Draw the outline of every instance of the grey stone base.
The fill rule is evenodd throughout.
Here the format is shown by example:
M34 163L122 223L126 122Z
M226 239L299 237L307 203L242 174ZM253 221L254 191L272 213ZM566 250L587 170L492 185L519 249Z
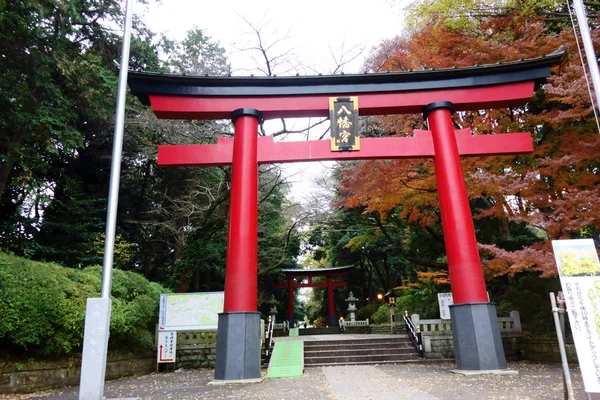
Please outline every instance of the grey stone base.
M491 303L468 303L451 305L450 308L454 347L457 370L465 371L472 370L484 371L489 370L506 370L506 363L495 306Z
M109 334L111 307L111 298L87 298L86 309L82 358L80 381L79 400L98 399L103 399Z
M260 342L261 338L260 325L260 312L235 312L233 313L220 313L218 320L217 342L214 381L238 381L255 380L261 378L260 363Z
M511 370L506 369L502 370L451 370L452 373L458 374L466 376L481 375L487 374L498 375L517 375L519 374L517 370Z
M261 383L264 379L264 377L260 377L262 378L254 379L230 380L215 380L208 382L208 385L215 385L236 384L242 384Z
M339 326L339 323L336 317L334 316L328 316L327 319L329 328L330 327L335 327Z

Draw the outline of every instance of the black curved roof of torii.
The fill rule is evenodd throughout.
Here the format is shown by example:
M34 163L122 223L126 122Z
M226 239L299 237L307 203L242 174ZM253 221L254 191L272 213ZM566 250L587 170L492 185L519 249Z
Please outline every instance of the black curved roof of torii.
M550 68L560 62L565 53L560 49L552 53L536 58L516 61L457 68L416 70L412 71L337 75L244 77L238 76L192 76L129 71L128 76L128 83L133 94L138 97L143 104L149 105L149 95L208 96L233 97L244 96L293 96L352 93L357 94L365 93L394 92L479 86L528 81L542 82L550 73Z

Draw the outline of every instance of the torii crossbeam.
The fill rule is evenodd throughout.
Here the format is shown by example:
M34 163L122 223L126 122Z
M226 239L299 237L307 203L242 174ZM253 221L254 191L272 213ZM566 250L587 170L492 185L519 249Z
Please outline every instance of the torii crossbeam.
M224 311L219 318L215 381L252 381L260 378L260 334L259 330L260 316L257 310L257 245L258 201L257 196L258 164L316 160L433 157L454 303L451 309L453 337L457 368L464 370L495 370L507 368L494 305L488 302L460 160L460 156L516 154L533 151L530 134L522 133L472 136L468 130L453 130L452 112L524 105L533 94L535 84L549 76L551 67L559 62L563 54L558 52L543 57L522 61L464 68L393 73L305 77L191 77L132 72L128 75L131 91L145 104L150 104L158 118L183 119L233 119L235 127L234 139L220 139L213 145L159 146L159 164L164 166L232 164L232 182L230 200L229 241L226 266ZM422 112L428 121L429 131L415 131L413 137L361 139L361 151L343 152L331 151L329 141L275 142L269 137L258 137L258 124L262 119L288 117L323 117L328 115L330 98L357 97L361 115L378 115Z

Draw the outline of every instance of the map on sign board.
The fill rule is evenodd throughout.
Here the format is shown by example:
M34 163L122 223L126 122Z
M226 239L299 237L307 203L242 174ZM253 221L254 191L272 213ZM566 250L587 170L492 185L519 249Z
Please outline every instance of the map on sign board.
M224 292L206 292L202 293L172 294L161 294L160 302L159 325L159 331L171 330L175 331L182 330L216 330L218 323L218 314L223 312Z
M591 393L600 393L600 317L600 268L600 264L594 243L592 239L576 239L574 240L553 240L552 244L567 308L569 320L586 392Z

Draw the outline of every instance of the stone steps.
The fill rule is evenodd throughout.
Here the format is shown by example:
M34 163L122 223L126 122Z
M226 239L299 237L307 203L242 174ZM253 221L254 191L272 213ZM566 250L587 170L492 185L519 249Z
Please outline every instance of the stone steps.
M315 345L311 345L307 346L306 351L337 351L352 350L356 348L363 349L371 349L375 351L392 350L413 350L415 346L411 343L379 343L363 344L357 343L359 344L354 344L344 345L346 344L332 345L323 344Z
M394 363L416 361L420 360L418 353L408 338L402 337L394 337L390 336L389 338L365 339L304 341L304 362L306 367L317 366L368 364Z
M389 338L361 339L337 340L327 340L309 341L305 341L305 347L315 348L318 347L325 348L323 347L349 346L360 345L362 346L367 345L371 347L380 347L384 348L391 347L413 347L412 341L408 338L404 337L391 337Z
M371 361L355 361L350 363L342 364L332 364L328 363L324 364L317 363L308 365L307 366L305 362L305 368L322 367L344 365L366 365L393 364L424 363L431 362L431 360L416 358L418 359L396 360L383 360L375 362Z
M317 328L313 328L299 329L299 336L314 335L338 334L339 334L343 333L342 332L340 328L336 326L337 327Z
M347 349L323 350L305 350L304 353L305 358L334 357L338 356L342 353L345 356L367 356L369 355L378 356L383 354L388 355L407 355L412 356L414 349L408 348L391 348L387 349L375 348L353 348Z

